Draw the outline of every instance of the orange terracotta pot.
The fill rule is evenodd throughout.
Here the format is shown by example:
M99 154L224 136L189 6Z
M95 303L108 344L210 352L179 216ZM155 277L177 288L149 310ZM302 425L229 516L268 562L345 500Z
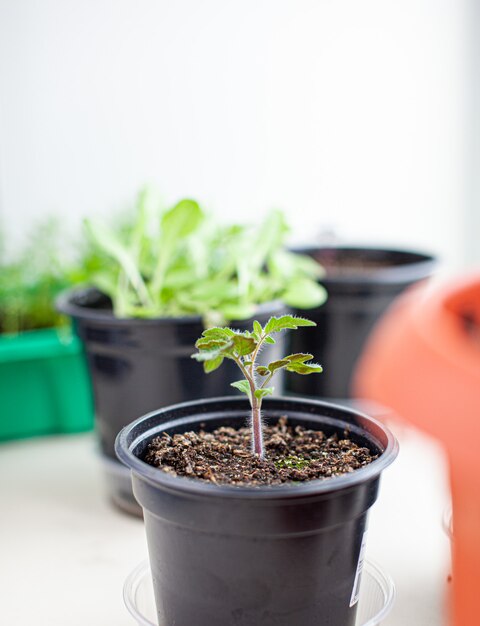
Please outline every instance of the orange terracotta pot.
M398 414L440 440L446 448L449 457L454 527L453 558L453 619L455 626L478 626L480 622L480 601L478 587L480 574L480 272L440 286L427 285L414 288L400 298L381 322L372 336L359 363L354 382L355 395L373 400L391 408Z

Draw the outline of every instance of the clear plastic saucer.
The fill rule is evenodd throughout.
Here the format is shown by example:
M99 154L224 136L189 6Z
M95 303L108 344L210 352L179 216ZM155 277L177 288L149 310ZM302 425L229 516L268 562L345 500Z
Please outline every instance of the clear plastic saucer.
M361 626L379 626L391 610L395 596L395 588L392 579L378 565L366 560L363 571L356 625ZM127 608L139 626L158 626L151 575L148 562L143 562L131 572L124 584L124 600Z

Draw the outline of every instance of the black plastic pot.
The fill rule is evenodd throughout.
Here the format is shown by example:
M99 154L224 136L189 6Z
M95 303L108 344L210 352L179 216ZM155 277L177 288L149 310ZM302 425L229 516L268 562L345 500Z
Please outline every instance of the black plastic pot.
M375 324L397 296L409 286L432 275L437 265L436 258L426 254L396 250L353 247L323 247L315 249L302 249L297 251L309 255L317 260L325 267L326 275L321 281L328 293L328 298L322 306L307 312L307 317L317 323L316 328L301 328L291 335L291 352L311 352L324 367L324 372L319 376L298 376L294 374L287 375L286 389L290 392L304 396L327 398L350 398L350 386L353 372L366 340ZM300 315L305 315L305 311L296 311Z
M190 357L195 350L194 345L204 328L200 317L145 319L119 319L112 314L110 299L93 289L77 289L61 295L57 302L58 310L72 317L75 329L84 344L93 385L96 423L102 453L106 458L104 465L109 491L116 504L133 513L139 513L138 506L131 493L130 476L116 460L114 448L115 438L123 427L141 415L158 408L193 399L214 397L238 393L229 384L240 377L235 364L229 361L216 371L205 375L201 364ZM279 315L286 312L284 305L278 301L260 306L256 317L263 325L271 315ZM261 359L279 359L285 352L285 339L280 335L277 344L267 347ZM231 323L235 328L244 329L251 327L251 320ZM282 379L276 379L276 393L282 393ZM112 458L119 468L109 463Z
M211 400L182 404L149 414L125 428L116 440L117 455L132 471L134 494L143 508L159 621L160 625L192 626L354 626L356 610L356 593L359 585L368 512L377 497L380 474L394 459L397 453L397 442L391 433L380 423L355 411L321 402L281 398L266 400L264 414L267 421L287 415L291 423L324 430L327 434L349 430L352 438L380 455L367 467L347 475L300 484L265 487L218 486L203 481L172 476L142 461L148 443L161 432L176 433L203 427L209 430L222 425L243 425L249 412L248 401L241 398L221 398Z

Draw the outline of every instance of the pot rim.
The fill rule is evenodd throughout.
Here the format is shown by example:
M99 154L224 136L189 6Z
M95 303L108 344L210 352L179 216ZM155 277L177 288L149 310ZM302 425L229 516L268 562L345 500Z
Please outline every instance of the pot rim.
M89 321L106 323L106 325L121 326L131 326L136 324L145 325L159 325L203 323L203 318L199 315L187 315L176 317L156 317L152 318L132 317L121 318L114 315L113 310L107 309L97 309L93 307L86 306L82 306L74 302L72 298L96 288L89 286L83 287L76 287L68 289L59 294L55 301L55 306L58 311L75 319ZM287 312L292 309L280 299L265 302L257 305L256 313L252 317L241 320L231 320L228 324L244 323L258 315L273 314L283 312ZM105 295L100 290L96 290L101 294Z
M180 491L194 496L231 498L257 500L268 500L290 498L298 498L352 488L359 484L375 478L395 460L399 450L398 441L389 428L374 418L354 409L329 402L300 398L290 398L282 396L266 400L264 411L275 410L275 404L287 403L292 405L292 413L295 406L301 404L304 408L297 407L297 412L309 410L314 415L322 415L322 410L334 414L333 419L325 416L329 421L341 421L340 415L360 418L365 423L382 432L388 442L379 457L366 466L351 473L325 479L316 479L300 484L291 485L287 484L267 486L217 485L196 479L171 475L150 465L136 456L132 451L144 440L162 432L170 424L175 424L175 417L151 427L132 439L134 430L143 423L168 412L192 409L191 417L195 416L194 407L227 403L231 411L236 404L237 409L243 405L248 405L248 400L241 397L230 397L229 396L180 403L151 412L137 419L122 429L116 438L115 449L118 458L136 475L156 486L165 490ZM361 430L363 426L357 426L356 430ZM228 413L227 407L223 412Z
M439 263L439 257L433 253L409 249L356 245L332 245L316 245L294 248L294 252L311 255L317 252L330 250L351 253L366 253L392 255L401 255L405 257L411 256L413 261L369 270L362 274L330 276L326 273L319 281L326 287L337 285L365 284L369 285L376 284L385 284L400 285L430 277Z

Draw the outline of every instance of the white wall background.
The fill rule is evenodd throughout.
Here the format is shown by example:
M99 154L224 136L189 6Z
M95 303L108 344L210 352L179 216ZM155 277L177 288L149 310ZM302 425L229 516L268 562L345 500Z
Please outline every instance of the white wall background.
M289 214L296 240L308 240L330 225L350 240L438 250L452 264L463 262L466 230L465 188L467 83L464 0L5 0L0 0L0 212L14 241L34 216L62 211L76 228L84 214L107 213L128 203L145 180L156 182L168 202L189 194L228 219L254 219L270 207L282 207Z

